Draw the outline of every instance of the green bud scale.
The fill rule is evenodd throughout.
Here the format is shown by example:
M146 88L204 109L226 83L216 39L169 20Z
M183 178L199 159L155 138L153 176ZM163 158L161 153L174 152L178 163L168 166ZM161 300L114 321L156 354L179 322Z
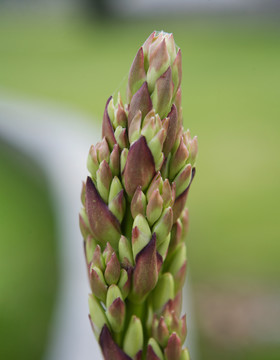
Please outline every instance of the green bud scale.
M101 347L105 360L179 360L190 359L188 349L183 347L187 333L186 316L181 317L182 289L185 280L187 261L186 246L184 240L188 226L188 211L185 207L188 192L195 173L195 162L198 150L196 137L191 138L189 130L184 133L181 103L181 50L176 47L172 34L153 32L137 53L130 69L127 88L127 104L123 104L120 93L116 101L111 97L107 101L104 112L102 127L102 141L90 147L87 164L90 175L83 184L81 197L83 206L79 217L91 290L89 297L90 320L95 336Z

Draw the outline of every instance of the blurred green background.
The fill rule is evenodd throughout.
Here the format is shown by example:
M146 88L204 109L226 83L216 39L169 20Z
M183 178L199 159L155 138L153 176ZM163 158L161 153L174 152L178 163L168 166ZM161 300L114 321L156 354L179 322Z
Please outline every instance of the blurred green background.
M246 309L252 312L251 300L262 299L254 315L266 319L269 305L267 297L279 300L280 255L279 211L280 195L279 189L280 173L279 150L280 116L279 104L280 92L280 27L275 18L257 16L201 15L193 14L179 17L138 19L85 20L79 16L55 17L30 14L2 13L0 17L0 89L2 93L52 103L87 114L100 123L107 98L121 88L137 49L154 29L173 32L176 43L182 48L183 66L182 100L185 126L199 139L199 154L196 177L189 195L190 227L188 238L188 258L197 316L200 356L200 360L221 359L258 359L275 360L280 358L280 341L269 341L261 328L256 329L253 321L247 323L248 333L243 334L242 325L233 317L234 325L223 319L217 323L219 305L226 317L240 308L246 317ZM54 300L57 281L55 242L55 223L44 175L30 160L2 143L0 149L0 220L0 331L2 359L39 359L43 353ZM237 328L235 333L227 332L225 326ZM276 333L278 324L270 324ZM218 339L223 332L224 339ZM254 334L249 333L254 326Z

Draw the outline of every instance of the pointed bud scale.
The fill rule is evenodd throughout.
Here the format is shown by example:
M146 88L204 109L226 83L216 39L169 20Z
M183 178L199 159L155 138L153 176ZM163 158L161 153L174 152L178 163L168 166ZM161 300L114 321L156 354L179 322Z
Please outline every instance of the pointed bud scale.
M146 71L147 71L149 64L148 65L149 58L148 60L149 52L150 48L152 43L155 41L156 33L154 30L153 34L152 32L148 38L147 38L142 47L143 47L144 59L144 67Z
M110 151L107 142L105 138L103 138L102 141L97 143L95 148L96 150L97 155L99 163L100 163L104 160L108 162L109 161Z
M120 277L118 284L118 286L122 294L122 298L125 299L128 295L130 290L131 282L131 271L126 271L126 270L122 268L121 270Z
M138 51L131 66L128 79L127 94L127 100L129 104L130 102L132 97L142 85L143 83L146 79L146 73L144 67L144 54L142 46Z
M85 240L89 234L90 235L91 234L90 227L87 215L84 208L82 208L79 215L79 224L82 235Z
M109 330L108 325L104 325L100 334L99 342L101 347L104 358L104 360L113 360L111 359L118 360L132 360L131 357L124 353L124 351L120 349L120 347L115 343Z
M190 159L189 159L191 164L192 164L193 167L195 164L196 159L198 151L198 145L197 136L195 136L191 141L189 145Z
M167 136L163 146L163 151L166 157L168 155L172 148L176 139L177 128L178 118L177 109L175 105L176 104L173 104L169 113L167 116L167 118L169 118L167 134Z
M176 222L179 217L180 217L185 206L186 201L190 186L193 179L195 175L195 168L192 168L192 173L191 180L188 186L184 192L178 197L177 197L173 206L173 222Z
M115 333L119 333L124 330L123 329L125 320L125 304L123 300L119 297L118 296L108 308L106 312L106 315L109 321L110 325L112 329Z
M160 347L154 338L150 338L148 342L148 344L146 360L164 360L164 357Z
M118 241L121 234L120 225L118 221L114 215L110 211L98 193L92 180L88 176L86 184L86 211L89 221L90 226L94 236L104 247L108 240L113 247L113 248L117 249L118 245Z
M158 189L156 189L152 194L148 203L146 213L148 221L151 226L157 221L160 216L162 212L163 204L163 200L160 194Z
M163 317L161 316L159 320L160 321L154 322L153 327L153 335L159 343L163 348L167 345L169 336L169 331L167 326L165 322Z
M121 169L121 174L123 174L123 173L127 159L128 155L128 149L126 148L122 150L121 155L120 163Z
M92 145L90 148L87 160L87 168L90 173L95 180L96 178L96 173L99 167L99 163L97 157L96 151L94 146Z
M132 247L133 255L134 259L135 259L137 255L149 242L151 237L151 233L149 225L147 221L143 215L138 214L135 219L133 223L132 238Z
M134 315L133 315L128 326L128 328L125 335L123 345L124 352L133 358L143 347L143 330L141 320Z
M115 117L116 125L119 126L126 127L127 125L127 116L125 111L121 100L120 93L118 93L118 103L117 108L115 112Z
M182 227L182 238L186 238L185 237L188 231L189 225L189 212L187 208L185 208L182 213L181 217Z
M105 265L107 265L111 258L114 252L114 250L108 241L106 244L105 250L103 252L103 256L105 263Z
M147 74L147 81L150 94L151 93L152 93L155 87L156 80L166 71L169 66L170 62L170 58L168 52L166 44L165 39L162 39L159 43L155 42L150 46L149 55L149 68Z
M112 174L109 166L107 162L104 160L100 165L100 166L96 174L96 182L98 191L102 199L106 202L108 201L109 192L112 179Z
M172 190L169 182L168 179L165 179L163 183L162 190L162 195L163 203L165 207L172 206L173 206L173 201Z
M95 240L89 235L86 239L84 245L85 255L86 257L87 265L89 265L93 258L93 255L97 245Z
M182 242L177 248L168 267L168 271L173 275L175 283L175 293L181 289L183 284L185 280L186 272L186 265L187 261L186 246L184 242Z
M160 118L164 118L170 111L173 92L173 88L174 88L172 80L172 74L171 69L169 66L168 68L157 80L155 86L155 88L151 96L152 103L154 108L155 108L157 113L159 114Z
M185 316L184 314L180 320L180 328L179 335L182 343L184 343L187 335L187 330L186 317L186 313Z
M98 341L100 333L104 325L108 325L108 321L105 314L103 309L100 303L95 297L94 295L89 295L88 302L89 306L90 316L93 326L93 330L95 335Z
M92 261L91 266L94 267L98 267L103 273L105 269L105 264L104 259L102 255L101 249L99 245L97 245L93 253L92 257Z
M117 142L121 150L128 147L128 143L127 132L126 128L123 128L120 126L119 125L116 129L114 134Z
M155 286L157 282L158 278L157 260L156 247L156 238L154 233L150 241L142 251L137 255L136 259L136 263L133 274L133 280L132 293L130 297L131 300L136 303L141 303L150 292Z
M145 138L142 135L137 141L132 144L129 150L127 159L123 174L124 183L127 194L132 197L134 193L138 186L141 186L144 191L146 189L155 173L155 166L152 154L146 142Z
M149 122L147 122L144 126L144 122L143 124L141 132L141 136L142 134L145 138L147 143L149 143L152 139L154 136L156 132L156 128L155 117L152 117ZM145 120L147 117L151 112L146 116Z
M160 172L158 171L154 177L147 191L147 198L149 202L152 195L152 194L155 190L159 189L159 190L161 193L163 181L162 180Z
M184 239L182 236L182 224L180 220L179 218L173 226L171 232L171 239L168 251L168 257L170 257L181 241L184 241Z
M144 118L142 125L142 129L143 129L148 125L152 123L153 123L155 127L155 120L156 114L154 109L151 109ZM155 130L154 126L153 128L152 126L153 130Z
M174 331L169 338L167 346L164 351L166 359L167 360L180 360L181 350L181 341L177 334Z
M108 309L117 298L122 298L121 292L117 285L113 284L108 289L106 301L106 306Z
M111 150L113 147L115 143L116 145L116 140L115 138L114 131L108 112L108 106L110 102L112 99L112 97L109 97L106 104L103 117L102 130L102 138L105 137L107 141L110 148Z
M110 203L123 189L122 185L118 177L116 176L115 176L112 181L110 187L108 202Z
M80 194L81 201L83 206L85 206L85 183L83 180L82 184L81 195Z
M163 261L165 260L169 249L170 240L171 234L169 233L166 238L157 248L158 253L161 255Z
M112 151L110 155L109 161L109 165L113 176L118 176L120 171L120 152L118 144L115 144Z
M166 137L166 132L164 128L160 128L162 129L158 132L156 134L148 144L148 146L153 156L155 164L156 164L156 171L159 170L162 164L162 160L161 162L160 159L163 159L162 152L162 148L164 141Z
M108 263L107 264L104 274L106 282L110 285L115 284L118 282L120 274L120 264L117 257L115 252L114 252L111 257Z
M144 82L142 86L140 88L133 96L130 103L128 115L128 129L130 126L130 124L133 118L139 110L141 111L142 115L142 117L145 117L149 111L153 108L152 100L151 100L148 88L147 82Z
M180 328L180 324L179 320L174 311L171 311L170 315L171 315L170 327L170 331L175 332L177 333L180 338L181 341Z
M164 273L158 280L158 282L152 294L152 297L153 307L155 311L161 310L163 307L168 301L169 300L174 298L174 283L173 276L169 273Z
M176 177L175 176L174 182L176 186L176 197L180 196L186 189L190 183L192 174L192 168L190 164L187 164L179 173Z
M173 35L172 33L164 33L164 34L166 41L168 51L170 58L170 62L173 63L175 59L176 55L176 47ZM180 49L179 50L180 52Z
M181 353L180 359L178 360L190 360L190 356L189 352L187 348L184 348Z
M172 79L174 86L174 93L176 93L181 84L182 74L182 60L181 49L179 49L175 59L172 66Z
M122 235L119 241L119 256L121 263L123 267L133 266L134 264L131 245L127 238L126 237Z
M171 230L171 229L173 222L173 212L171 207L167 207L169 208L165 209L160 218L155 224L153 227L153 231L156 235L157 243L157 248L164 241Z
M138 186L134 194L132 199L130 208L133 219L139 214L145 216L146 210L146 197L142 191L141 188L141 186Z
M126 205L126 201L124 195L124 190L121 190L109 204L108 206L110 211L113 213L120 223L122 222L125 213Z
M123 301L121 292L117 285L111 285L109 288L107 293L106 304L107 309L106 314L109 321L111 327L113 331L117 333L121 331L122 331L124 323L125 317L125 305Z
M131 144L135 141L138 140L141 134L141 130L142 114L140 110L135 114L135 115L132 120L128 131L128 135L130 144Z
M98 267L94 267L90 269L90 283L93 294L99 299L103 302L105 303L107 291L107 286L102 272Z
M184 145L183 137L181 137L180 145L172 157L170 161L169 172L169 176L172 181L179 172L185 165L188 159L189 155L188 149L187 148L185 144Z

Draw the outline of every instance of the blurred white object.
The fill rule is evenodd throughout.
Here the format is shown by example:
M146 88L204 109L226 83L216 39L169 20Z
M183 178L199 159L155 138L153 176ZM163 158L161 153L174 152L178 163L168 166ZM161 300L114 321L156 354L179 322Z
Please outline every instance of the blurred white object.
M89 323L87 298L90 291L87 277L81 236L78 223L78 214L81 207L80 196L82 181L87 177L86 162L87 154L91 144L95 143L101 139L100 129L95 128L93 119L88 119L83 115L36 103L29 103L21 100L9 98L0 93L0 141L2 137L18 150L31 156L43 169L49 182L52 193L59 243L57 244L59 259L60 283L58 284L59 292L53 322L44 360L103 360L97 341L96 342ZM186 306L189 333L187 342L193 359L195 359L194 352L195 335L190 307L190 293L188 288Z

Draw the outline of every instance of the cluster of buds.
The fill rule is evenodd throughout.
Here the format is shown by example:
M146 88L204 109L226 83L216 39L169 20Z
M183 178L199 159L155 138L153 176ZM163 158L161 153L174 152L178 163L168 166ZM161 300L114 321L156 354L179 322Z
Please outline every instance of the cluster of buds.
M80 213L80 226L83 237L90 285L92 292L89 298L90 319L94 333L101 347L105 360L113 359L122 360L189 360L189 354L186 348L182 349L186 336L186 316L180 318L182 290L185 279L187 262L184 238L188 227L188 212L185 206L189 188L195 173L195 161L197 153L197 137L191 138L189 131L184 132L182 125L181 92L181 50L176 48L172 34L153 32L139 50L130 69L127 91L127 104L124 105L119 94L116 104L111 96L105 106L102 128L102 141L90 148L87 165L90 174L82 190L82 201L83 207Z

